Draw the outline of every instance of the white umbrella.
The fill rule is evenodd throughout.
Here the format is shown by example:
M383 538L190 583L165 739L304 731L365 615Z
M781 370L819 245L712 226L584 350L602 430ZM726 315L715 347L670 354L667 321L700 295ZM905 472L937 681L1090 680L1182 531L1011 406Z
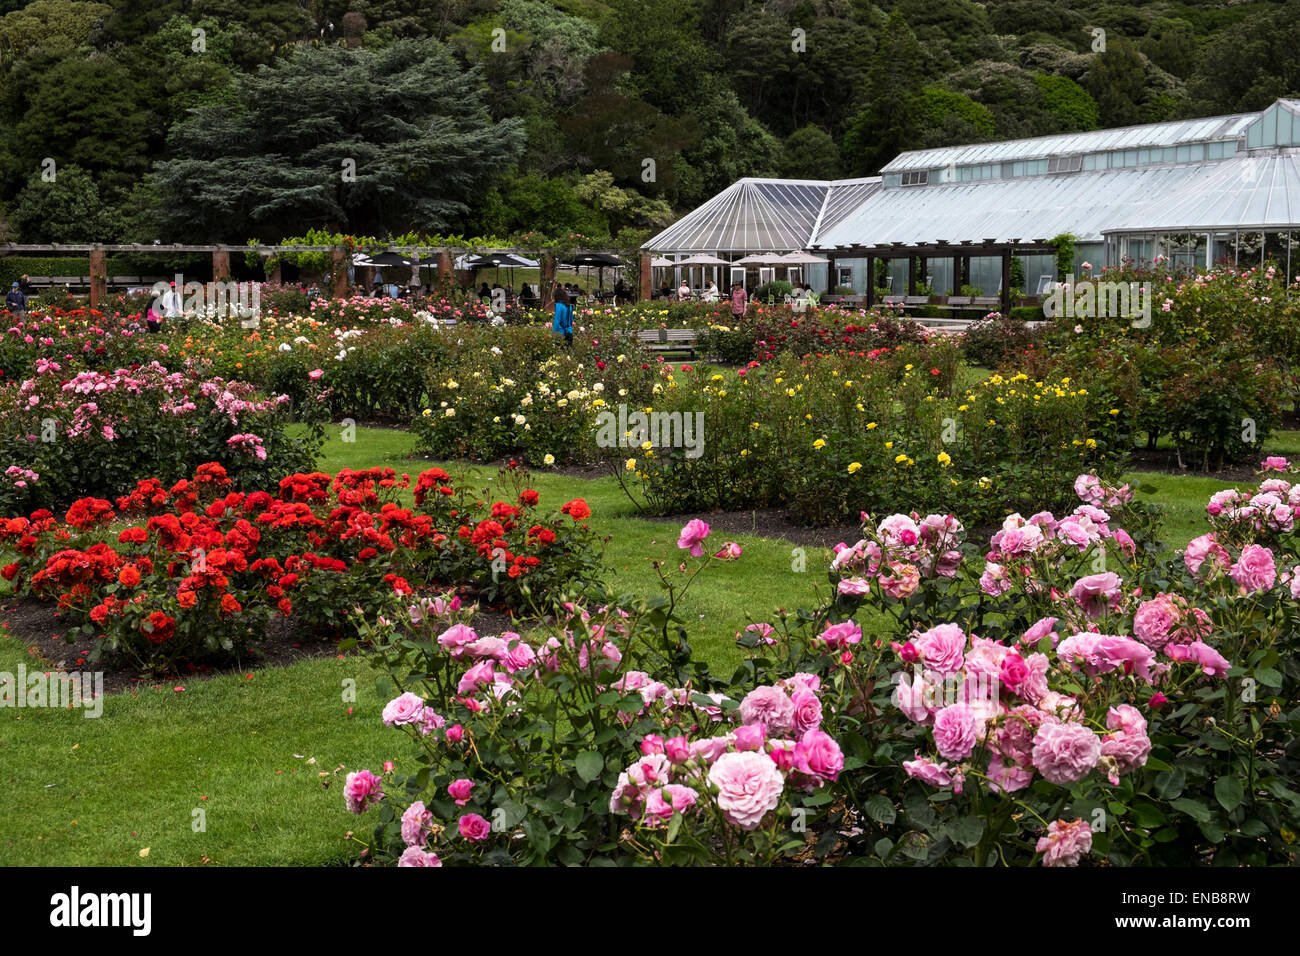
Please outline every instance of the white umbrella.
M791 264L781 255L770 253L764 253L750 255L736 261L733 265L772 265L774 266Z
M817 256L808 252L792 252L785 256L779 257L783 264L797 265L804 264L828 264L829 260Z
M656 256L651 259L651 268L657 268L672 267L675 263L666 257Z
M674 266L723 266L733 264L726 260L705 254L699 254L683 260L669 263Z

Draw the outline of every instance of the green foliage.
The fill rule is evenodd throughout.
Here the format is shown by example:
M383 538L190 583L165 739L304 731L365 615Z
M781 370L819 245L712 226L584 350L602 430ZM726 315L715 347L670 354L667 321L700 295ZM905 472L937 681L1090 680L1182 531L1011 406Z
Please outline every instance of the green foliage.
M205 105L173 129L171 144L178 157L159 164L156 174L161 194L160 219L170 235L212 240L238 229L238 234L282 235L302 225L364 231L386 222L392 227L448 227L467 210L470 196L517 156L522 145L522 125L515 119L493 124L483 113L474 75L457 69L446 47L434 41L402 41L378 51L302 47L268 70L240 77L237 107ZM305 131L311 130L311 147L303 149Z
M1069 77L1040 74L1034 75L1034 82L1041 93L1048 109L1060 116L1064 129L1085 131L1097 128L1099 116L1097 104L1085 89Z
M825 180L838 178L840 173L840 159L838 150L832 137L824 129L809 125L795 131L785 140L782 151L780 173L785 178L821 179Z

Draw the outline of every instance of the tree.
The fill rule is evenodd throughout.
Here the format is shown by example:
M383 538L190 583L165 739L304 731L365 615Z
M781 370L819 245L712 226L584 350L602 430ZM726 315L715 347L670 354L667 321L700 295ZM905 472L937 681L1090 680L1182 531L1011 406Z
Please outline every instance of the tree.
M147 114L137 86L128 69L114 59L102 55L87 59L73 54L27 77L27 103L19 120L5 132L9 155L5 168L7 184L12 190L52 159L57 170L72 163L94 176L102 192L129 188L148 168L147 141Z
M915 36L900 13L894 10L890 15L869 72L864 97L866 106L855 118L844 138L843 149L846 166L862 174L876 172L899 153L914 147L917 139L916 107L922 81L922 52Z
M1101 124L1106 127L1133 125L1142 121L1142 109L1147 90L1147 72L1144 60L1134 43L1119 37L1110 37L1103 53L1098 51L1086 78L1085 87L1097 104Z
M513 119L494 124L484 111L477 73L459 69L445 46L434 40L408 40L377 51L303 46L272 67L242 76L236 85L236 105L206 105L174 128L169 143L176 157L157 164L161 225L169 236L226 241L251 235L269 237L320 225L362 234L447 229L468 210L471 198L518 158L522 144L522 122Z
M937 87L925 87L917 98L916 105L917 120L921 130L920 144L926 148L984 141L994 138L996 129L994 117L987 107L961 94Z
M77 243L111 241L116 238L95 182L88 172L75 165L67 165L58 171L53 182L34 175L18 194L11 217L11 225L16 229L21 241L31 243Z
M1140 48L1144 55L1163 70L1180 77L1189 77L1195 64L1197 45L1196 36L1190 23L1180 19L1162 18L1156 20L1148 33L1141 41Z
M780 165L781 176L789 178L827 180L838 178L840 173L840 156L833 139L828 133L816 126L805 126L792 133L784 142Z
M1098 105L1084 88L1067 77L1040 74L1034 75L1034 81L1042 95L1047 108L1060 117L1062 131L1082 131L1096 129L1099 117Z

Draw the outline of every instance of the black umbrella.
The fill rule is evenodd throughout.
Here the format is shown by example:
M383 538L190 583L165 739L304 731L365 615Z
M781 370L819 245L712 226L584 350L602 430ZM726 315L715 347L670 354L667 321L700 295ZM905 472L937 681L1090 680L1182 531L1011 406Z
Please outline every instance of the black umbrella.
M539 264L521 256L510 253L496 253L481 256L468 260L467 265L472 268L492 266L498 270L502 267L509 269L518 268L534 268Z
M565 264L572 265L576 268L583 266L594 266L599 268L599 283L603 289L603 268L607 266L617 266L621 264L621 260L616 256L604 253L579 252L569 259L564 260Z

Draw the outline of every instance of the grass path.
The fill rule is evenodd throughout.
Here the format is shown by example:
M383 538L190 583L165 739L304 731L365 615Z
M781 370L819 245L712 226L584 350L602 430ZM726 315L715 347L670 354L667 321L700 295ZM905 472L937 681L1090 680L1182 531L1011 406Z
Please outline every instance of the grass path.
M374 672L357 658L309 660L287 667L197 681L169 683L159 689L108 698L101 719L89 720L78 710L0 710L0 865L310 865L353 859L357 849L343 838L353 821L342 809L341 785L346 771L406 757L404 738L382 726ZM716 567L694 585L687 601L695 652L721 673L738 659L732 636L751 619L768 619L774 607L812 607L827 590L825 549L807 548L805 573L793 571L791 543L742 534L736 538L746 552L740 561ZM675 567L682 555L675 545L679 524L639 519L613 478L585 480L538 472L533 482L548 507L581 495L593 507L592 528L611 537L604 556L619 590L650 594L659 587L653 561ZM413 475L430 464L405 458L413 442L405 432L359 428L355 444L331 438L321 455L321 470L384 465ZM1167 513L1167 541L1176 548L1201 531L1204 500L1226 484L1210 479L1134 474L1128 480L1149 482ZM0 672L33 660L23 645L7 635L0 637ZM490 487L495 470L445 466L461 482ZM356 681L356 702L342 700L343 681ZM197 831L195 811L203 811L206 829ZM1300 434L1287 442L1300 448Z

